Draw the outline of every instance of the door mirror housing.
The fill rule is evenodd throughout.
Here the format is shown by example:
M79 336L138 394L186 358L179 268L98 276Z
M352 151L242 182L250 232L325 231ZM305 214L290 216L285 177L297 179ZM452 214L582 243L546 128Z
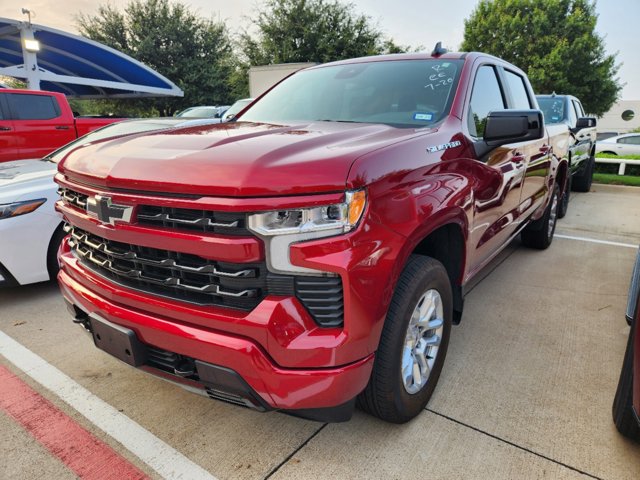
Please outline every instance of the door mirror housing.
M577 119L577 121L575 131L578 131L585 128L589 128L596 127L597 123L597 121L595 117L581 117Z
M486 120L484 133L482 141L476 144L476 153L480 159L487 153L495 148L505 144L521 142L543 138L545 130L542 111L537 110L501 110L490 112Z

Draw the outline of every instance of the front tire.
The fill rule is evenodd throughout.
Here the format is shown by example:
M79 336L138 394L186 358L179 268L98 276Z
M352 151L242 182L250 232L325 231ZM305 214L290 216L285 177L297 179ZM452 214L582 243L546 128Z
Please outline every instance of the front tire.
M637 322L634 322L629 337L626 349L622 368L612 408L613 419L617 429L623 435L637 442L640 442L640 427L637 422L633 412L632 400L633 378L634 373L633 370L633 346L635 330Z
M522 243L528 247L542 250L548 248L552 242L557 222L559 199L559 185L555 183L551 199L543 216L538 220L533 222L524 229L521 234Z
M56 229L53 234L48 247L47 254L47 268L50 280L55 280L60 267L58 262L57 255L62 240L66 237L67 233L63 229L63 224L60 224Z
M358 399L358 404L361 409L388 422L405 423L419 414L425 407L433 393L440 375L447 351L452 322L453 308L451 285L446 269L440 262L432 258L413 254L409 259L400 277L386 318L369 383Z

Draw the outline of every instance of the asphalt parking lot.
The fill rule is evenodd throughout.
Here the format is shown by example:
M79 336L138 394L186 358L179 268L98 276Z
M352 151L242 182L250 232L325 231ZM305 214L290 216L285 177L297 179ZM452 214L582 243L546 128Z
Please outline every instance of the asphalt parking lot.
M94 348L90 339L72 323L55 284L42 284L0 291L0 424L0 478L122 478L126 477L175 478L388 478L485 479L571 478L640 479L640 447L620 437L611 421L611 408L628 332L624 316L629 278L640 239L640 188L595 185L589 194L573 194L568 216L560 222L551 248L542 252L529 250L514 242L504 255L504 261L468 295L463 322L453 330L448 356L437 390L426 411L408 425L389 425L358 411L349 423L324 425L276 413L262 414L203 398L133 369ZM79 466L73 449L93 449L98 453ZM46 429L53 411L58 415L53 434ZM25 420L34 409L43 414L39 421ZM123 470L108 467L105 458ZM59 443L72 445L60 452Z

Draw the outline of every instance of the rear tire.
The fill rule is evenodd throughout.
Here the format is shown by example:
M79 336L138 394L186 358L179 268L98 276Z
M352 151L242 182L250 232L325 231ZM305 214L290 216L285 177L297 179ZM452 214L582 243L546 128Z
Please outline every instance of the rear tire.
M385 321L370 380L365 390L358 396L358 404L361 409L388 422L405 423L419 414L425 407L433 393L440 375L447 351L452 321L453 307L451 285L446 269L440 262L432 258L413 254L409 259L400 277Z
M572 177L569 171L568 173L567 184L566 184L564 193L563 194L558 207L558 218L560 219L565 217L569 207L570 196L572 185Z
M637 322L634 322L628 340L621 372L612 408L613 419L617 429L622 435L640 443L640 427L637 422L633 411L632 400L633 381L633 346L635 330Z
M538 220L533 222L524 229L521 234L522 243L528 247L542 250L548 248L552 242L557 222L559 203L559 185L555 183L551 198L543 216Z
M576 176L573 182L573 190L580 192L589 192L592 184L594 167L595 163L595 159L592 155L588 161L588 165L584 169L583 173L578 176Z

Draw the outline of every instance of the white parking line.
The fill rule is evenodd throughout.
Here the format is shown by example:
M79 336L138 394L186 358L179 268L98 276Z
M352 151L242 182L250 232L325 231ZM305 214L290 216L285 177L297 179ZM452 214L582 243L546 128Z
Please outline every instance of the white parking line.
M34 380L52 392L80 413L92 423L124 446L163 478L189 480L195 479L208 480L215 480L215 477L113 407L96 396L40 357L0 330L0 354Z
M639 245L630 244L601 240L584 237L580 237L558 234L553 235L558 238L595 243L608 245L617 246L628 248L638 249Z

